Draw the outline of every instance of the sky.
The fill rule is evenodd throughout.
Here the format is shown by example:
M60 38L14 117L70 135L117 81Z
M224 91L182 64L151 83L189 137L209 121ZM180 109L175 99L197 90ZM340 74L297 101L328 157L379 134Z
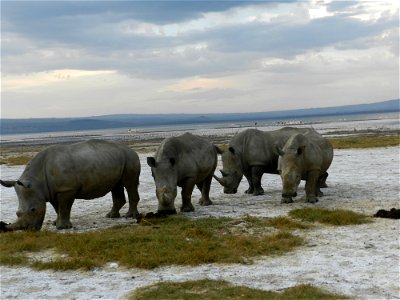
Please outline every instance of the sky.
M117 114L258 112L369 103L399 98L399 1L336 1L323 0L301 1L96 1L7 1L1 0L1 118L76 117Z

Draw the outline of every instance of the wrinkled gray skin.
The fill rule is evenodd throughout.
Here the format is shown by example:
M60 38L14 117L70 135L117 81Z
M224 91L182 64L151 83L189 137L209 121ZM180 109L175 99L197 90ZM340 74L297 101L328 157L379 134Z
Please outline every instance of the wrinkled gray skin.
M3 186L14 187L18 197L19 205L17 212L18 217L16 222L6 227L11 230L40 230L45 216L46 202L50 202L57 213L57 219L55 223L57 229L66 229L71 228L70 215L72 205L75 199L92 199L104 196L111 191L113 202L112 210L106 216L112 218L120 217L119 211L126 202L124 192L125 187L129 197L129 208L126 217L132 217L138 214L137 206L139 199L138 191L140 168L140 162L137 153L126 146L105 141L95 140L68 145L58 145L52 146L40 152L29 162L18 181L0 181Z
M235 194L244 174L248 182L249 187L246 193L256 195L263 195L264 191L261 185L261 179L264 173L275 174L279 174L277 169L279 156L274 146L283 147L291 135L298 133L305 133L313 129L286 127L278 130L266 132L255 129L248 129L235 135L231 140L229 144L228 150L224 151L218 150L222 157L223 168L221 178L213 176L224 188L224 193L231 194Z
M306 192L306 198L308 202L313 203L318 201L318 196L324 195L320 190L321 187L325 187L325 181L328 175L327 171L333 159L333 148L329 141L313 130L304 134L296 134L289 138L283 148L277 147L277 151L280 155L278 163L278 167L282 180L283 185L282 194L282 203L290 203L294 201L291 199L297 195L297 189L301 180L305 180L306 184L305 188Z
M201 193L200 205L208 205L212 204L209 195L210 187L212 179L217 163L217 150L208 140L185 132L185 134L178 137L167 138L161 144L154 157L148 157L147 162L151 169L156 187L156 194L159 203L158 208L158 213L171 214L176 213L174 202L177 195L177 186L181 187L182 204L181 211L186 212L195 211L191 201L191 196L196 184Z

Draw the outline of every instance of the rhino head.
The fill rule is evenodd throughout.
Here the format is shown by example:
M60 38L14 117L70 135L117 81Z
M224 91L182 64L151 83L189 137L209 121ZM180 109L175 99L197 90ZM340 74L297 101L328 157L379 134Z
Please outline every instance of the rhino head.
M289 203L293 202L292 197L297 197L297 189L301 181L302 174L301 165L305 146L300 146L296 149L289 149L283 150L276 145L276 150L279 155L278 164L278 170L280 174L282 181L283 188L282 189L282 203Z
M15 190L18 197L19 205L17 212L17 218L16 222L6 226L7 229L12 230L32 230L36 231L41 229L45 215L46 209L46 201L44 195L39 188L35 187L34 181L19 179L21 180L15 181L4 181L0 180L0 184L6 187L14 187Z
M152 175L154 179L156 187L156 195L159 203L158 208L158 213L169 214L175 214L176 212L174 201L177 195L177 183L178 179L176 162L175 158L170 158L164 161L155 162L157 160L153 157L147 157L147 164L151 167Z
M218 153L221 154L222 161L223 165L223 170L220 170L222 177L213 176L224 188L224 193L229 194L235 194L242 179L243 175L243 170L240 156L237 152L233 147L229 147L227 151L222 151L218 149Z

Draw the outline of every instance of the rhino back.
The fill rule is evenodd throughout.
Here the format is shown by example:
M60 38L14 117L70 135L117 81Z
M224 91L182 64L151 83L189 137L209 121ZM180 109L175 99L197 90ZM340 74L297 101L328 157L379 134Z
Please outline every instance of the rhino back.
M76 198L89 199L100 197L109 192L121 179L124 172L128 172L133 176L140 171L140 165L137 171L139 158L135 152L126 147L105 141L93 140L91 141L78 143L66 146L62 145L53 147L48 150L46 161L46 174L48 186L52 190L52 194L71 191L76 193Z
M265 132L255 129L249 129L242 132L235 136L230 142L230 146L238 150L241 156L243 168L245 172L250 166L261 166L265 167L267 173L277 173L278 159L278 155L275 150L275 145L276 145L282 148L290 137L294 134L303 132L305 133L311 130L308 128L300 128L286 127L278 130Z
M192 176L196 177L203 174L209 175L215 169L217 162L217 153L215 147L207 140L198 136L187 133L178 137L169 138L163 141L156 154L156 161L168 160L171 158L175 158L178 169L178 177Z

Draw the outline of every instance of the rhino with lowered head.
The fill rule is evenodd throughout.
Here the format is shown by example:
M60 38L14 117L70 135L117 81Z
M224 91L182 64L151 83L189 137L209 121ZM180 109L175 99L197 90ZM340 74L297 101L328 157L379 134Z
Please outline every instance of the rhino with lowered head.
M303 134L295 134L289 138L283 148L277 147L277 151L280 156L278 162L278 167L282 180L283 185L282 194L282 203L289 203L293 202L292 197L296 197L298 186L301 180L306 180L306 198L308 202L313 203L318 201L317 197L323 195L319 188L325 186L325 181L328 175L327 171L333 159L333 148L330 142L315 131L311 131Z
M256 195L261 195L265 192L261 186L261 179L264 173L274 174L278 174L277 166L279 157L275 149L275 145L282 147L293 134L300 133L305 133L315 130L308 128L300 128L286 127L278 130L265 132L255 129L248 129L235 135L229 143L228 149L224 151L218 150L222 157L223 169L221 172L223 177L213 176L224 188L224 193L231 194L235 194L244 174L248 182L249 187L246 193Z
M137 206L139 199L138 191L140 168L140 162L137 153L126 146L110 142L98 140L92 140L68 145L58 145L52 146L38 153L27 165L23 173L17 181L0 181L3 186L14 187L18 197L19 205L17 212L17 222L6 226L10 230L40 230L45 216L46 202L50 202L57 213L56 229L64 229L71 228L70 216L71 208L75 199L92 199L104 196L111 191L113 202L112 208L106 217L114 218L120 216L119 211L125 203L124 187L126 188L129 198L129 207L126 217L136 216L138 213Z
M165 139L158 148L154 157L148 157L147 162L151 169L156 187L156 194L159 203L158 208L158 213L171 214L177 213L174 204L177 193L177 186L181 187L182 204L181 211L186 212L195 211L191 201L191 197L195 184L201 192L200 205L208 205L212 204L209 195L210 187L212 179L217 163L217 150L208 140L188 133L186 133L178 137L173 137Z

